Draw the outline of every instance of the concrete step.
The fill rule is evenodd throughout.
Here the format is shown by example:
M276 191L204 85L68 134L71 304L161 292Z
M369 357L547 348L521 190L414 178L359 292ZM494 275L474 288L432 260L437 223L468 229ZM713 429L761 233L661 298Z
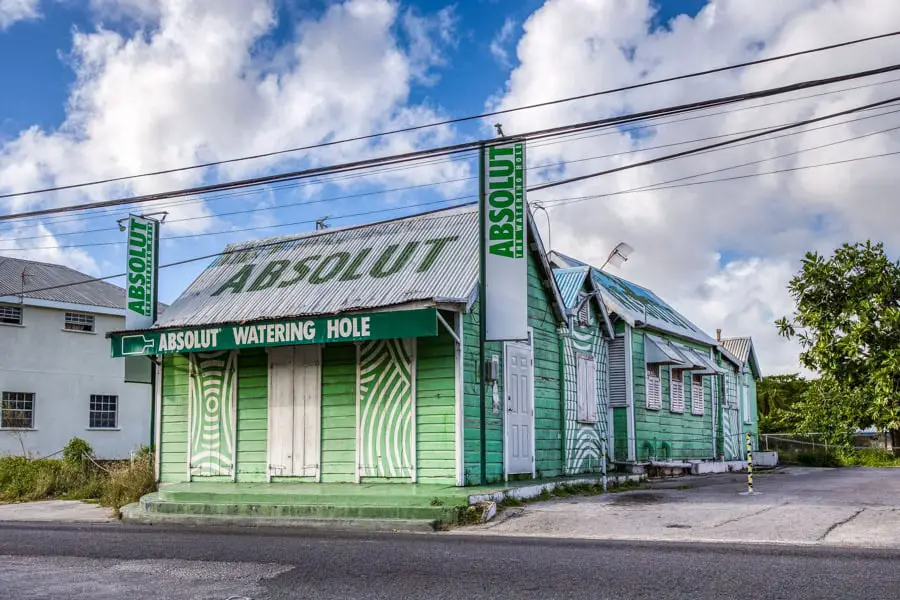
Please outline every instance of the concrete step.
M170 502L244 504L256 504L353 505L440 507L445 506L459 506L467 504L467 498L461 495L435 494L420 495L408 493L405 489L398 489L396 494L385 493L383 489L367 493L358 488L346 493L335 492L333 488L317 492L286 488L283 492L270 488L233 490L223 487L218 490L187 490L162 486L158 493L159 500Z
M203 516L232 516L280 518L357 519L404 519L452 522L456 520L457 511L455 506L448 506L380 504L363 502L355 497L353 503L342 503L334 499L312 503L305 503L303 498L292 498L290 502L281 503L272 501L271 497L266 497L267 502L228 502L218 497L214 502L193 502L166 500L154 493L141 499L140 506L144 512L158 514L173 514Z
M192 514L153 512L147 512L139 502L125 506L121 510L122 520L129 523L155 525L201 527L270 527L274 528L319 529L366 532L410 532L414 533L431 532L441 527L441 523L428 519L321 518L311 517L276 517L220 514Z

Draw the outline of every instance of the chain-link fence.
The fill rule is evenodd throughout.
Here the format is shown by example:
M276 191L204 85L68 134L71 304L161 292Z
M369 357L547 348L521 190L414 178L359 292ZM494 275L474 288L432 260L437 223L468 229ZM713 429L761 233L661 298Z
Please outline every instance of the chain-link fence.
M816 450L883 450L891 453L893 449L890 440L890 436L887 432L871 431L853 432L852 443L837 445L830 443L825 435L821 433L808 433L804 434L782 433L760 434L759 439L760 449L764 451L775 451L781 453L789 453Z

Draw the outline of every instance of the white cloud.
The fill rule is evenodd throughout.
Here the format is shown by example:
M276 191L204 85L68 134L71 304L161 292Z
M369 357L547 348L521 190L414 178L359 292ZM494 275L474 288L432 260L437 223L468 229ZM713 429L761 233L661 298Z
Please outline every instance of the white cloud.
M19 21L36 19L40 17L39 6L40 0L0 0L0 32Z
M491 42L489 48L491 53L497 62L502 66L508 68L511 66L508 47L516 27L516 22L511 18L507 17L503 25Z
M17 241L17 238L35 236L52 236L41 242L41 249L28 250L20 252L6 252L5 255L17 258L67 265L84 273L95 276L100 275L100 268L96 260L83 249L61 249L59 240L53 237L49 229L39 223L37 226L14 226L0 231L0 245L4 248L28 248L33 243ZM4 258L0 256L0 263Z
M274 51L264 41L278 25L272 0L93 0L98 16L130 17L140 28L128 34L99 26L93 31L75 32L70 60L77 77L68 102L66 122L53 131L32 127L0 147L0 190L14 192L232 158L376 132L441 119L438 108L408 103L411 87L418 81L432 76L431 69L444 61L441 51L451 37L455 18L452 9L404 18L397 4L386 0L349 0L328 6L322 14L297 21L292 38ZM12 202L12 210L187 187L214 179L250 176L275 168L299 168L417 147L451 139L453 129L437 128L386 138L376 143L358 143L225 166L212 172L190 171L39 197L21 197ZM379 181L427 182L459 177L465 166L434 165L429 168L384 175ZM195 231L226 228L215 219L173 222L166 230ZM205 203L193 203L170 210L170 221L211 214ZM409 43L401 43L396 30L412 26Z
M552 208L553 246L600 264L615 243L625 239L637 249L620 274L651 288L711 334L719 326L729 335L753 335L766 372L798 371L797 346L777 338L772 321L792 309L785 287L807 249L830 250L845 241L870 238L884 241L892 254L900 254L900 237L894 225L900 218L900 206L891 200L900 178L890 159L878 159L841 166L803 170L724 183L615 196ZM654 8L648 0L624 3L611 0L549 0L527 20L516 51L520 63L491 107L507 108L596 91L892 31L900 27L900 6L873 0L805 0L787 3L711 2L696 18L680 17L667 29L649 30ZM900 48L900 43L891 39L691 80L506 115L502 121L507 134L743 92L883 66ZM892 83L657 127L636 138L619 132L531 149L530 162L554 163L714 136L818 116L900 94L900 84ZM752 161L898 125L897 114L617 173L532 194L534 200L613 192ZM900 150L900 132L896 131L711 176L724 177ZM556 171L531 172L531 182L583 174L669 153L687 146L570 164ZM885 76L829 87L834 90L893 78Z

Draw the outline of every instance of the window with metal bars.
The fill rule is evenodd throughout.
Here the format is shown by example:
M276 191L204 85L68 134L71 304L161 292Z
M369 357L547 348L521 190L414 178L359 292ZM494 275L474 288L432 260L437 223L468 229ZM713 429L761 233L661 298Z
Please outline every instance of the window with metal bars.
M75 313L65 312L65 318L64 327L66 330L83 332L94 332L95 320L94 316L80 313Z
M4 305L0 305L0 324L15 325L22 325L22 309L20 306Z
M117 410L118 398L114 395L91 395L90 402L89 427L93 429L115 429L117 426Z
M683 413L685 404L684 397L684 369L671 368L670 399L670 411L674 413Z
M648 364L646 367L646 408L652 410L660 410L662 405L660 369L660 364Z
M7 429L34 429L34 413L35 393L3 391L0 400L0 428Z

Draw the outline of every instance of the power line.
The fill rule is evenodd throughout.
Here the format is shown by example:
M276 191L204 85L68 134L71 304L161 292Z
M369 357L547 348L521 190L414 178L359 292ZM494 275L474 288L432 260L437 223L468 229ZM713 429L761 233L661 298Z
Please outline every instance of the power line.
M542 147L561 143L636 131L695 120L772 106L827 95L888 84L900 81L900 77L863 85L853 86L802 96L720 111L634 126L620 131L616 130L585 134L578 132L540 143L529 144L529 148ZM177 199L172 202L156 205L157 209L225 199L311 185L322 185L336 181L413 169L460 160L452 157L449 161L442 159L422 161L415 164L398 166L371 171L367 173L355 173L307 182L296 182L257 190L252 189L190 199ZM94 214L55 218L43 221L40 217L24 218L21 222L42 220L39 224L25 226L18 229L33 228L60 223L92 220L118 214L114 208L99 209ZM447 180L446 182L460 181L474 178L474 177L455 180ZM383 190L388 192L407 188L397 188L393 190ZM433 185L439 185L445 182L434 182ZM646 120L652 121L660 116ZM425 186L433 184L421 184Z
M476 180L477 176L467 177L432 183L414 185L384 190L379 190L270 206L178 219L169 219L167 223L193 221L267 211L283 210L287 208L302 207L329 202L364 197L449 183ZM533 167L528 171L538 171L593 160L650 151L769 129L768 126L648 147L553 163ZM888 111L797 131L793 131L764 139L758 139L736 144L732 147L739 147L764 141L774 140L885 116L898 113L900 109ZM117 231L119 227L106 227L80 231L12 238L7 238L3 241L14 242L79 235L111 231ZM125 242L115 241L59 246L45 246L21 248L0 248L0 252L48 249L63 249L118 245ZM275 225L204 233L197 236L221 235L238 232L303 224L309 221ZM797 153L811 150L894 130L895 127L811 148L798 150ZM451 202L474 197L473 194L460 197L443 199L442 201ZM168 236L164 240L181 239L192 235ZM766 159L779 158L786 155Z
M684 157L735 144L744 141L765 136L771 134L841 116L893 103L900 101L900 96L819 117L814 118L779 127L774 128L733 139L675 153L640 162L592 173L534 186L528 189L529 192L537 191L618 172L635 168Z
M819 47L741 63L635 84L518 107L487 112L475 115L451 119L366 135L241 157L145 173L15 193L0 195L0 199L39 194L98 185L132 179L168 174L257 159L371 139L486 118L510 113L555 105L672 82L748 67L849 46L900 35L900 30Z
M661 186L657 184L651 184L658 187L648 186L608 193L541 201L542 205L555 206L620 195L643 192L649 192L740 180L762 176L851 163L860 161L899 155L900 151L892 151L883 153L815 164L787 168L769 171L703 181ZM21 291L22 296L44 291L69 287L100 281L105 281L125 277L125 272L101 277L87 279L82 281ZM244 247L223 251L161 265L160 269L173 267L245 251ZM254 250L285 244L284 238L270 242L254 245ZM384 209L380 212L388 212L410 208L407 206ZM446 209L459 208L476 204L471 202L448 207ZM348 215L334 218L350 218ZM359 227L373 225L369 223ZM407 217L421 216L414 214Z
M450 156L482 146L501 143L496 139L456 144L449 146L345 163L328 167L320 167L235 181L183 189L174 191L83 204L36 210L10 215L0 215L0 221L96 208L133 204L186 196L220 190L244 188L280 181L289 181L323 174L355 171L377 165L401 164L432 156ZM585 131L642 120L649 117L690 112L709 107L731 104L757 98L763 98L824 85L900 70L899 64L822 79L806 81L779 87L654 110L534 131L518 136L513 139L546 139L577 131Z

